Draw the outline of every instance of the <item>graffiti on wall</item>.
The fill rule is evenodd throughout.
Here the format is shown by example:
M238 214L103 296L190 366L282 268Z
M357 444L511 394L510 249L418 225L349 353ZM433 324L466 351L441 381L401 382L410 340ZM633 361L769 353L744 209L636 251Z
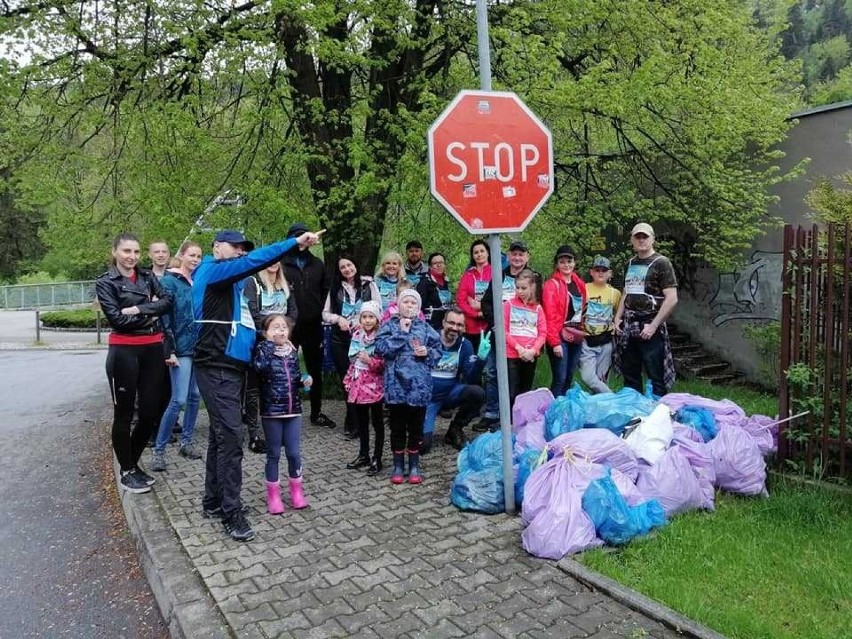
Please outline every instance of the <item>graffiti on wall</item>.
M718 275L718 286L715 294L709 303L713 315L712 320L715 327L734 320L776 320L780 318L782 289L783 253L756 251L751 254L747 264L739 270Z

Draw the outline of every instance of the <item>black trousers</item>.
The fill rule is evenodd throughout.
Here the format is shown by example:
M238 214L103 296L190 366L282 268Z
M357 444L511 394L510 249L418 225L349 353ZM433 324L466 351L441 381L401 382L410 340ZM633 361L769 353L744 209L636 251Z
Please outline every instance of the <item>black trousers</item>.
M146 345L110 345L106 362L106 370L114 406L114 413L111 436L113 448L122 471L128 471L136 467L150 437L158 431L160 419L170 396L170 385L162 343ZM136 426L130 430L138 395L138 420Z
M517 396L531 390L533 385L536 370L537 360L531 362L527 362L517 358L508 358L508 381L510 401L510 411L513 406Z
M256 439L264 435L264 432L258 420L259 408L259 381L257 373L251 366L246 372L242 400L242 420L247 426L249 438Z
M421 444L426 407L412 406L401 404L388 404L390 416L391 436L391 450L395 453L404 452L407 448L408 452L418 452Z
M637 337L628 339L621 356L621 368L625 387L631 388L643 394L642 377L643 367L652 384L654 394L661 396L667 393L664 381L664 361L665 347L663 339L658 330L648 341Z
M369 426L371 420L375 436L373 457L380 460L382 458L385 438L383 402L380 401L372 404L355 404L354 407L358 426L359 442L359 456L365 457L369 456Z
M345 341L341 338L331 340L331 352L336 372L338 373L342 389L342 384L350 365L349 355L348 354L351 340L348 334L340 334L345 337ZM346 401L346 413L344 425L346 432L358 432L359 428L357 418L353 404ZM344 397L348 394L343 389Z
M309 393L311 418L315 418L321 411L323 391L323 373L322 368L323 356L322 352L323 332L322 322L318 318L315 322L297 323L291 339L296 349L301 348L306 369L313 381Z
M207 454L203 505L205 509L215 509L221 507L224 516L228 517L242 508L241 498L242 470L244 426L242 420L240 399L245 376L244 371L228 368L196 366L196 379L208 413L209 421L209 437Z

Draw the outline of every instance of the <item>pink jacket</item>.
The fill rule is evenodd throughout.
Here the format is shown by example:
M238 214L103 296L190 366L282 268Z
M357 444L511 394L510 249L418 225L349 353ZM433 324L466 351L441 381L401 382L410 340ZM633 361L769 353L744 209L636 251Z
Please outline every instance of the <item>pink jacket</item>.
M370 404L382 401L384 393L383 380L384 362L382 358L372 354L375 343L375 338L378 333L378 327L371 336L373 339L365 349L362 344L364 333L360 327L356 327L353 331L350 352L351 364L343 381L344 387L347 392L347 402L358 404ZM357 352L365 350L370 354L370 360L368 364L361 362L357 357Z
M547 324L544 312L541 306L536 303L526 304L516 297L503 304L504 323L506 335L507 359L518 359L517 345L526 348L533 348L538 357L545 343L547 332Z

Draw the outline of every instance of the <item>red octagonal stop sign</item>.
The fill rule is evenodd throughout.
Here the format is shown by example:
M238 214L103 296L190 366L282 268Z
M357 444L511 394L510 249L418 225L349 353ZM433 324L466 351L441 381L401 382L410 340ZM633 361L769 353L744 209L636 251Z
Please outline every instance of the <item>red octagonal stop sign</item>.
M551 133L514 92L461 91L429 129L428 140L432 195L471 233L498 233L523 231L553 191L553 156Z

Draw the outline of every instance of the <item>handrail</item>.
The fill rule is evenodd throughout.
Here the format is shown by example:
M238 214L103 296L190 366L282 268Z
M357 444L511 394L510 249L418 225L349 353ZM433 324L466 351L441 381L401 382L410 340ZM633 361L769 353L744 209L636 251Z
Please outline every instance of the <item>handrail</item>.
M21 310L38 309L76 305L89 305L95 300L94 280L83 280L81 281L61 282L38 284L24 284L0 286L0 309L9 310Z

